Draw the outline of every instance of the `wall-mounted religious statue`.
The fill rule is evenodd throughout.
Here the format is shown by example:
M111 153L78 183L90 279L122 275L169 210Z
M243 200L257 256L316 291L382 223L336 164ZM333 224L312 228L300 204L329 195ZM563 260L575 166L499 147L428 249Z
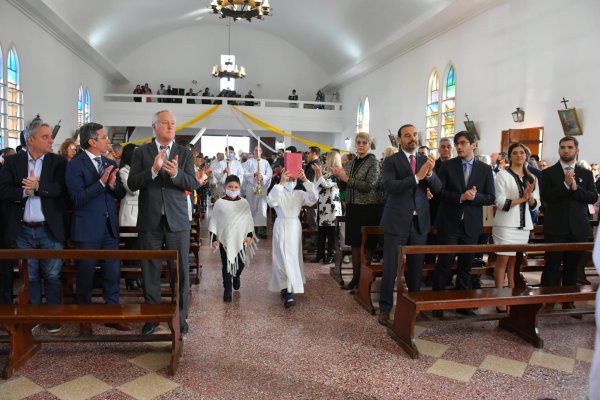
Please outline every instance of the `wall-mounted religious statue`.
M576 108L568 108L567 105L568 100L563 97L561 103L563 103L566 109L558 110L559 117L562 125L563 131L565 136L573 136L582 135L583 133L581 125L579 121L577 112Z

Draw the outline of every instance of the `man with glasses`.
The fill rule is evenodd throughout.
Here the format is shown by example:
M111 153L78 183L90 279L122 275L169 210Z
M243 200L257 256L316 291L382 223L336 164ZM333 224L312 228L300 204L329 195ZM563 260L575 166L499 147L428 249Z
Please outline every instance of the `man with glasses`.
M442 190L440 194L441 202L435 225L438 229L439 243L451 245L462 244L477 244L479 236L483 229L483 213L482 206L492 205L495 200L495 192L494 179L491 167L475 158L476 139L473 133L466 131L460 131L453 137L458 157L445 161L440 168L439 176L442 183ZM433 290L440 291L445 290L450 272L450 267L455 257L455 254L441 254L438 259L433 276ZM458 265L456 283L456 289L467 290L471 288L471 266L473 259L473 254L459 254L458 259ZM460 309L456 312L465 315L473 315L473 311L469 309ZM437 310L432 313L436 317L443 317L443 311Z
M119 237L118 214L116 210L116 201L122 199L126 192L120 178L116 162L104 156L111 148L110 141L102 125L91 122L80 127L80 141L83 151L66 165L66 186L74 207L71 238L78 249L96 249L117 250L119 246ZM76 300L78 304L91 304L96 266L100 265L102 273L103 300L108 304L119 304L120 260L78 260L77 264L76 281ZM91 335L93 330L90 323L80 325L80 335ZM107 324L107 326L120 330L130 330L127 324Z

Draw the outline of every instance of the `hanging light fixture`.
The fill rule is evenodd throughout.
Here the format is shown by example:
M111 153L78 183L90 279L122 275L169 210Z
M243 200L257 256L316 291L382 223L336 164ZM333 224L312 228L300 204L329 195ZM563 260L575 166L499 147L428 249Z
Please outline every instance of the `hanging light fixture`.
M270 15L271 11L271 7L269 5L269 0L212 0L210 7L211 7L213 14L217 14L221 16L221 18L231 18L235 21L239 19L247 19L250 23L253 17L262 21L262 17Z
M524 120L524 112L519 106L518 108L517 106L516 111L512 112L513 121L516 122L523 122Z
M246 75L245 67L236 65L231 61L231 24L229 21L228 26L228 60L224 64L220 64L213 66L211 74L215 77L219 78L236 79L243 79Z

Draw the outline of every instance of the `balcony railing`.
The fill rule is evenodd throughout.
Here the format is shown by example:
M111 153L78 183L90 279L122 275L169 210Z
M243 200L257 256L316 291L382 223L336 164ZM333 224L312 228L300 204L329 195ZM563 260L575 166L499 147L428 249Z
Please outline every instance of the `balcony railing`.
M292 101L281 99L265 99L237 97L217 97L195 96L163 95L127 94L108 93L104 95L105 101L118 102L126 102L135 103L134 98L142 98L140 104L149 102L154 103L159 102L173 104L202 104L206 105L219 104L273 108L289 108L312 109L342 111L342 103L307 101ZM188 103L188 100L193 100L195 103Z

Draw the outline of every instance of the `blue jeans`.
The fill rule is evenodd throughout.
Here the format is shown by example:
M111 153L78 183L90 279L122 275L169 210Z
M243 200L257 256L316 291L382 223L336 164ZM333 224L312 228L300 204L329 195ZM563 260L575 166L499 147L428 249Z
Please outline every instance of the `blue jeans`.
M29 286L29 296L31 304L41 304L42 298L42 288L41 281L44 280L44 291L47 304L61 304L61 288L60 275L62 263L61 259L45 260L40 260L30 259L28 262ZM64 248L64 244L54 238L47 226L38 227L34 228L22 225L20 232L16 240L16 245L18 249L47 249L51 250Z

